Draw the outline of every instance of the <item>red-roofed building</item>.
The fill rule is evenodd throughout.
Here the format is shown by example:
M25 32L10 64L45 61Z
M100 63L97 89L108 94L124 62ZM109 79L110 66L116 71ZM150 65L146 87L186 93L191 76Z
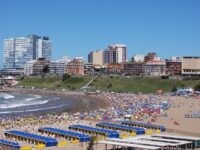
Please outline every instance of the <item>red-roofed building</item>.
M121 73L122 69L122 65L117 63L114 63L107 65L107 72L112 73Z
M66 65L65 69L65 73L68 74L77 76L84 75L84 65L82 60L78 59L74 59Z

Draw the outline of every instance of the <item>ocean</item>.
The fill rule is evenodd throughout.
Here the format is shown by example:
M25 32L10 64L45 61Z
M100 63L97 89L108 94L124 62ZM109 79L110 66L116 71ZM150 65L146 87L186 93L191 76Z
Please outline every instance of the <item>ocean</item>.
M58 110L65 109L71 105L73 101L72 102L71 98L65 97L49 96L45 96L29 94L10 93L0 93L0 116L4 116L10 114L23 114L41 112L53 112Z

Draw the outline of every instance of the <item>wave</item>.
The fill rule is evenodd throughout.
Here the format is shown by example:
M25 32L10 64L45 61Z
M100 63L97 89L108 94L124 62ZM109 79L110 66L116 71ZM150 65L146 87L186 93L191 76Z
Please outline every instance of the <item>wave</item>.
M25 101L33 101L41 98L41 96L37 95L30 95L34 97L29 98L25 98Z
M0 112L0 114L4 114L15 113L30 112L41 111L45 110L56 109L61 108L69 104L64 104L66 105L52 106L54 107L42 108L35 109L27 110L29 109L25 110L13 111L6 111Z
M21 103L23 102L19 103L7 104L2 104L0 105L0 109L7 109L20 107L25 106L40 105L45 104L49 102L49 100L44 100L42 101L37 101L29 103Z
M0 93L0 98L9 99L15 98L16 97L10 94L4 93Z

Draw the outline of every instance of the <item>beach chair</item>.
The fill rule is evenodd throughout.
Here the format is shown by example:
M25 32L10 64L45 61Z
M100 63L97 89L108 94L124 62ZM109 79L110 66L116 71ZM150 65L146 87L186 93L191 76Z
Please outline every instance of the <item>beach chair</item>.
M195 113L192 113L192 118L195 118Z
M197 113L197 118L200 118L200 113Z

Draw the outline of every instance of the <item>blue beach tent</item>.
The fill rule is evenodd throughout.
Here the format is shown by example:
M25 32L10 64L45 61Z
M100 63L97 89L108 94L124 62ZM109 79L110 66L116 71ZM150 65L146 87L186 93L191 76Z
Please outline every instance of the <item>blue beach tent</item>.
M85 131L89 133L92 132L99 134L97 133L102 134L103 134L108 137L113 138L119 138L119 133L115 131L111 130L107 130L99 128L89 126L81 125L73 125L69 126L69 129L73 130L77 130L81 132L83 131L83 132Z
M44 127L37 130L40 132L47 132L55 134L58 134L64 137L64 136L78 139L80 142L86 142L90 141L90 137L91 136L80 133L70 131L58 129L56 128L46 127Z
M0 139L0 145L4 145L15 149L20 149L20 147L19 143L10 141L5 139Z
M122 125L123 124L131 126L137 125L135 126L141 126L145 128L152 128L161 130L161 132L164 132L165 131L165 127L163 125L159 125L148 123L140 122L132 121L128 121L124 120L126 121L122 121Z
M14 130L9 130L11 131L6 131L5 134L6 136L11 135L9 136L21 137L19 138L29 139L31 140L43 142L46 146L47 147L56 146L58 142L57 139L43 136L35 134L25 132Z
M105 127L118 130L123 130L131 132L135 132L137 135L144 134L145 134L145 132L144 128L135 127L118 124L116 124L105 122L100 123L96 124L96 126L101 127Z

